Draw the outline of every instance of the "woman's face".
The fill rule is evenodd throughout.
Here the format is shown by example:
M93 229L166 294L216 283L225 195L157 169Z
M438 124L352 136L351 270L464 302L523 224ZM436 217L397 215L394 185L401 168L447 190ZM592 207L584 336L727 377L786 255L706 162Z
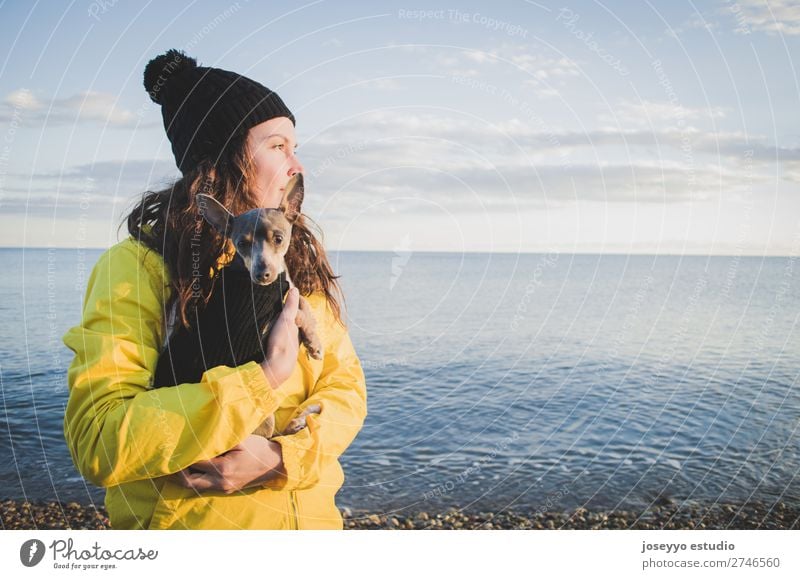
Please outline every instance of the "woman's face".
M295 155L296 142L294 126L288 117L278 117L264 122L253 127L248 131L247 144L256 172L256 182L254 186L254 193L258 201L258 206L264 208L277 208L282 198L285 187L292 176L303 171L303 167Z

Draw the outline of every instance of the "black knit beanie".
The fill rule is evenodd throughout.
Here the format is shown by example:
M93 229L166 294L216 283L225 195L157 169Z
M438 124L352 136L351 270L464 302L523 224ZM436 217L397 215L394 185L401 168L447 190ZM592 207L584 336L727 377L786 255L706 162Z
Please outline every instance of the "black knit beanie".
M294 116L278 95L259 83L236 73L216 68L197 66L197 61L174 48L150 61L144 70L144 87L153 101L161 106L163 121L178 167L184 174L204 159L217 160L232 136L245 134L251 127L276 117L287 117L295 124Z

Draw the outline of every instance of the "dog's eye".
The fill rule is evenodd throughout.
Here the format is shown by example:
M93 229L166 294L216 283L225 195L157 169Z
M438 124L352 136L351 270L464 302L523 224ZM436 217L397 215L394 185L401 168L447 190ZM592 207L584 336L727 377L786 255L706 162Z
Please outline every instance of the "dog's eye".
M283 237L279 235L274 236L274 238L275 244L281 244L283 239Z
M246 249L248 245L248 242L245 240L239 240L237 243L237 247L242 250Z

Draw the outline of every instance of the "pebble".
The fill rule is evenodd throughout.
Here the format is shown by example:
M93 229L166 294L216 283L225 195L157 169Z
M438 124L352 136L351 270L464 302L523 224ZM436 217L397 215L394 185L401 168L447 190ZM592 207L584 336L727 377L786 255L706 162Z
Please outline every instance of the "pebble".
M342 512L346 529L483 529L716 529L723 530L746 529L763 529L800 530L800 505L779 502L773 505L759 503L696 505L676 501L648 510L592 511L582 507L570 512L512 512L508 511L469 513L452 507L434 515L424 511L390 515L380 515L345 506ZM34 503L26 501L0 500L0 515L2 519L2 529L111 529L106 510L102 506L82 505L75 502L63 503L56 502Z
M0 505L0 515L2 519L2 528L7 530L38 529L46 530L85 529L95 530L110 529L110 524L105 511L102 507L98 509L89 505L83 506L75 502L63 503L56 502L36 503L25 501L1 500Z

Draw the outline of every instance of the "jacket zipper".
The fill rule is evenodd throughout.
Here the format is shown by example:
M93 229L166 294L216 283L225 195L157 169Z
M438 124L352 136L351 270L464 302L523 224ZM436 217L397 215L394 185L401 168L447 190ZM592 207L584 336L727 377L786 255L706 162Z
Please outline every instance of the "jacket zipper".
M295 499L295 492L291 490L289 496L292 512L292 518L293 526L295 530L299 530L299 522L296 504Z

